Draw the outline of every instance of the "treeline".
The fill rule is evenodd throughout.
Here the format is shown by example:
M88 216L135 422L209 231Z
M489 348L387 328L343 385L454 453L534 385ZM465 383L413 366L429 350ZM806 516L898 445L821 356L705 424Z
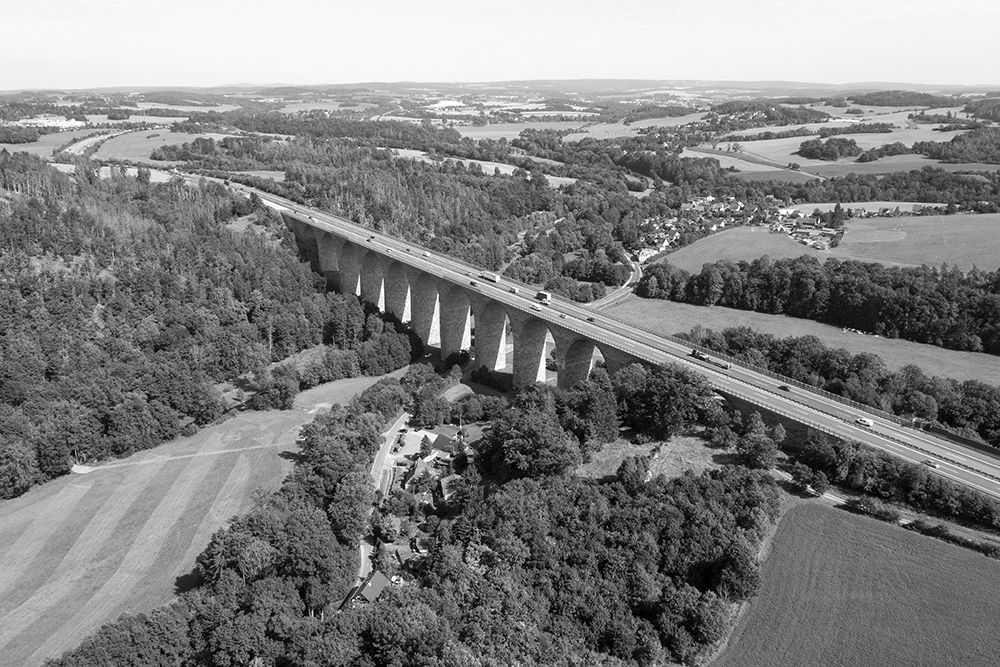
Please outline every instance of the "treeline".
M702 121L712 130L737 130L760 125L783 125L802 124L827 121L830 117L826 112L808 108L788 106L776 104L769 100L734 100L713 105L710 114Z
M839 126L823 127L819 128L819 138L823 139L834 136L848 134L892 133L896 127L893 123L854 123L844 126Z
M376 604L349 605L334 613L356 570L356 541L367 532L374 497L367 471L379 443L378 425L438 381L421 371L376 384L345 409L336 409L302 430L300 458L279 492L215 534L197 564L203 583L171 607L119 619L50 666L81 667L102 664L141 664L165 658L175 664L334 664L375 667L453 664L647 665L672 660L692 665L726 634L735 604L753 596L761 581L756 552L779 507L777 489L771 476L738 467L672 479L648 476L646 459L627 458L613 481L582 480L565 475L580 459L582 443L602 443L617 436L618 418L653 437L664 437L705 417L705 409L717 409L703 380L680 368L631 366L611 378L599 371L568 393L537 384L523 392L495 419L471 460L464 455L463 473L450 510L423 514L405 491L394 491L370 520L376 538L396 533L393 522L427 536L420 557L401 570L377 548L377 566L407 579L406 585L388 587Z
M949 142L915 142L912 147L913 152L925 155L930 158L950 163L975 162L1000 165L1000 127L981 127L956 136Z
M853 139L836 137L824 140L818 139L808 140L801 143L797 154L805 158L833 161L843 157L853 157L861 154L862 150Z
M880 264L830 258L823 263L810 256L773 260L766 256L749 262L720 261L706 265L696 276L665 263L651 266L645 272L636 292L641 296L666 299L706 306L717 305L760 312L790 315L895 338L902 338L952 349L1000 354L1000 272L985 272L975 268L965 274L954 267L887 267Z
M0 143L11 144L15 144L30 143L38 140L41 135L37 129L32 127L4 126L0 126Z
M857 161L862 163L874 161L886 157L900 155L913 154L912 150L904 144L900 142L894 142L890 144L884 144L877 148L868 149L859 155Z
M74 182L32 156L0 154L0 182L7 191L7 205L0 210L0 304L0 497L14 497L33 485L67 472L73 461L88 462L148 448L215 420L224 408L215 384L247 376L251 388L268 389L271 363L319 343L350 349L354 355L338 373L373 371L400 355L386 352L396 334L373 332L355 298L324 293L316 277L295 256L289 233L274 239L269 214L220 186L187 187L180 179L160 185L115 172L110 179L99 180L91 163L79 161ZM227 222L248 214L256 222L246 234L229 230Z
M989 121L1000 122L1000 94L994 93L992 97L988 97L984 99L973 100L966 103L964 108L964 112L980 119Z
M813 336L779 338L741 327L719 331L697 328L682 336L691 342L851 400L906 418L916 418L941 424L959 433L1000 448L1000 387L975 380L960 381L925 374L920 368L911 365L894 372L887 369L881 358L870 353L851 354L842 348L830 348Z
M949 96L943 96L913 91L901 90L888 90L850 96L854 104L872 106L925 106L933 108L949 107L957 104L956 98Z
M909 462L858 443L833 441L821 434L812 437L802 452L797 457L798 461L815 472L821 473L834 484L865 493L885 501L902 503L923 512L994 531L1000 529L1000 502L940 475L933 474L923 465Z

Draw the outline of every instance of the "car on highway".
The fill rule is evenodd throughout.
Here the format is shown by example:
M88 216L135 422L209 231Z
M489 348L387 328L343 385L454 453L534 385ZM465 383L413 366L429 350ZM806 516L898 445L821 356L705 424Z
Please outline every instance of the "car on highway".
M471 280L470 283L471 286L476 286L478 285L477 281L473 280Z
M537 304L533 304L535 303L531 304L531 309L535 311L541 311L541 307Z
M874 425L871 419L862 417L855 420L855 423L859 425L864 427L869 428L873 427Z
M588 322L594 322L595 320L596 319L592 316L590 316L586 318L587 323Z
M423 257L428 257L430 256L429 252L425 251L423 251L422 254Z
M507 290L512 294L516 294L519 292L518 291L517 287L511 287Z
M923 465L936 469L940 467L938 463L934 461L929 459L926 459L922 461Z
M565 319L567 317L565 313L559 313L559 317Z
M784 384L778 386L778 389L782 391L790 392L791 390L789 386Z

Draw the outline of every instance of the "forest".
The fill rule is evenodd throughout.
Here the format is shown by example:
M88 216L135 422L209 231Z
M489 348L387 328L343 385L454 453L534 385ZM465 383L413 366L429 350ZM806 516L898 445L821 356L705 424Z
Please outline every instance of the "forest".
M766 256L749 262L721 260L704 266L696 276L663 262L647 268L637 288L638 296L664 299L706 306L717 305L766 313L785 314L895 338L901 338L952 349L1000 354L1000 271L987 272L974 268L964 273L955 267L888 267L880 264L830 258L821 263L813 256L773 260Z
M871 353L850 354L846 349L828 347L814 336L779 338L743 327L715 331L697 328L681 336L691 342L840 396L907 418L917 418L939 423L964 435L1000 448L1000 387L975 380L962 381L927 375L919 368L911 365L894 372L887 369L881 358Z
M121 173L99 180L92 164L79 160L74 180L26 154L0 154L0 185L7 192L0 206L0 315L0 499L16 496L34 485L67 472L72 464L124 456L196 429L224 416L218 383L242 379L248 391L259 390L258 405L264 407L281 392L269 366L298 351L324 343L352 355L331 374L386 373L386 363L409 363L409 338L367 319L356 298L325 293L315 275L296 256L290 234L266 210L218 185L191 187L181 180L151 185L147 172L134 179ZM233 232L226 224L243 215L255 221L248 233Z

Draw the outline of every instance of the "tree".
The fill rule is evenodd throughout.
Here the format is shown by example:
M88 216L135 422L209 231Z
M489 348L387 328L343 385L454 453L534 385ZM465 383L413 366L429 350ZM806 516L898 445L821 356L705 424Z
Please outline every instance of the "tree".
M745 465L752 469L761 469L766 470L771 469L775 466L777 459L777 447L773 440L766 434L751 433L741 437L737 445L737 451L740 455Z
M634 494L638 492L646 481L647 476L649 472L649 459L645 456L631 456L624 459L617 470L617 477L629 493Z

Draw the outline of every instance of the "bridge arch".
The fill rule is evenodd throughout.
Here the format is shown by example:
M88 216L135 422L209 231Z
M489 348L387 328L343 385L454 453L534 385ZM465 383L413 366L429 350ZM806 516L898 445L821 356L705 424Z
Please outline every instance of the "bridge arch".
M545 382L547 378L546 367L546 347L555 346L555 339L547 323L539 318L529 317L514 334L513 385L516 390L536 382Z
M500 302L490 301L477 309L474 315L475 328L473 345L476 367L485 366L492 371L504 371L508 365L507 342L507 333L511 326L511 321L506 309Z
M360 295L363 300L374 305L381 311L385 312L385 306L383 268L383 257L375 252L369 251L364 253L361 260Z
M437 280L429 274L421 274L410 286L412 320L411 321L414 330L426 346L437 346L441 345L440 308Z
M601 345L587 338L580 337L574 340L562 350L559 368L558 384L560 388L569 389L581 381L588 379L591 371L598 360L605 361L607 358Z
M412 318L410 280L405 266L399 262L392 262L383 271L385 310L396 317L401 322L406 323L410 322Z
M341 251L339 264L340 268L341 293L357 296L360 295L360 280L363 266L362 262L364 249L360 248L354 244L346 241Z
M471 312L471 306L468 294L464 288L459 286L453 286L440 293L440 320L441 342L441 360L447 359L451 354L470 349L472 345L470 316Z

